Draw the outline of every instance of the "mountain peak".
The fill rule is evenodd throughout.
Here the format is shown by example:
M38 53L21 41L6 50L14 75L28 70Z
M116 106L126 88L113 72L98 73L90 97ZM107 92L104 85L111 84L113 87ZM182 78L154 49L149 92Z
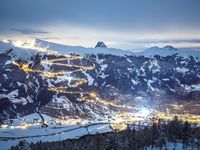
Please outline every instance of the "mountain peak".
M100 41L96 44L95 48L107 48L106 44L102 41Z
M172 46L168 45L162 48L172 51L177 51L178 49Z

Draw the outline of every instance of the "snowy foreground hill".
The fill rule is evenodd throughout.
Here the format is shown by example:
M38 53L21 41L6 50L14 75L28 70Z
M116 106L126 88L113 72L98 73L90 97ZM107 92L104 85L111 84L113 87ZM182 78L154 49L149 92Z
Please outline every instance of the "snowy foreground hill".
M24 128L29 128L29 131L24 131L24 136L37 130L35 133L46 132L47 135L53 132L52 136L54 140L59 129L59 135L63 134L63 130L68 130L65 125L72 125L79 130L81 123L86 124L97 123L120 122L144 121L146 117L155 114L162 115L177 114L188 114L188 116L182 116L189 118L194 122L200 113L199 109L200 103L200 54L197 50L185 49L178 49L168 46L162 48L154 47L137 53L113 48L109 48L102 42L97 43L96 48L87 48L79 46L69 46L43 41L38 39L34 39L24 43L20 42L4 41L0 41L0 121L2 124L2 129L0 129L0 138L9 141L9 136L14 144L23 137L18 137ZM108 124L96 124L90 127L90 132L96 133L96 130L109 131ZM38 138L30 137L29 140L34 142L38 139L42 139L44 135L33 135ZM41 122L49 125L49 129L35 129L41 127ZM76 134L80 135L87 133L85 128ZM11 135L17 137L12 140ZM57 129L58 125L63 128ZM53 130L56 126L57 131Z

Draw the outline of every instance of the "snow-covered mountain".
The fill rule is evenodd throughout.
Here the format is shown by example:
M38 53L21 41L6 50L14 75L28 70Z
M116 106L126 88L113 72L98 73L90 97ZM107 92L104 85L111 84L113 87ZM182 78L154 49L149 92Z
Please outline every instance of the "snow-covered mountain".
M80 46L71 46L54 43L45 41L38 39L32 39L28 41L23 43L23 42L2 41L0 41L0 53L6 52L8 50L13 49L13 55L22 58L27 58L32 56L37 53L48 54L64 54L62 55L71 54L85 55L88 54L109 54L121 56L126 55L131 55L132 53L133 52L118 49L112 48L107 48L105 44L101 42L100 45L97 43L98 47L97 45L96 48L87 48Z
M93 55L100 54L109 54L119 56L131 55L142 56L151 57L155 55L166 56L177 54L179 56L187 57L189 56L200 57L200 53L199 50L197 50L182 48L178 49L171 46L159 47L154 47L146 49L142 51L136 52L129 50L124 50L113 48L108 48L104 42L98 42L95 47L96 48L88 48L80 46L71 46L54 43L38 39L32 39L30 40L25 42L13 41L0 41L0 53L3 53L12 49L12 55L17 58L24 58L26 59L37 54L37 53L46 54L56 54L54 55L60 54L64 55L69 54L76 54L80 55L95 54Z
M5 41L0 43L0 108L0 122L13 118L26 115L37 112L39 110L44 114L54 117L64 118L66 117L73 117L90 118L98 120L107 117L120 111L130 112L137 112L140 107L149 107L157 109L165 109L164 105L169 103L179 101L190 101L190 103L199 103L200 93L200 58L195 56L182 57L176 53L182 54L182 50L176 49L172 47L156 48L152 48L135 55L128 51L124 51L117 49L103 47L91 48L68 46L42 41L35 39L25 43L16 43L9 41ZM187 112L192 110L183 110Z
M155 55L166 56L178 54L176 55L186 57L190 56L199 57L200 57L200 51L198 50L190 49L180 48L178 49L171 46L167 46L163 47L152 47L139 52L133 53L136 55L144 56L149 57L151 57Z

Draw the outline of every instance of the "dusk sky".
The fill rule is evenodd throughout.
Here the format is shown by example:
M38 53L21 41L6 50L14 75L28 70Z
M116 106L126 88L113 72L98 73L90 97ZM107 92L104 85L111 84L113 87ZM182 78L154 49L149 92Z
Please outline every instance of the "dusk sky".
M81 45L87 47L92 47L99 41L103 41L110 47L126 49L133 49L157 46L172 45L178 47L200 47L200 0L31 0L0 0L0 39L27 40L34 37L45 40L70 45Z

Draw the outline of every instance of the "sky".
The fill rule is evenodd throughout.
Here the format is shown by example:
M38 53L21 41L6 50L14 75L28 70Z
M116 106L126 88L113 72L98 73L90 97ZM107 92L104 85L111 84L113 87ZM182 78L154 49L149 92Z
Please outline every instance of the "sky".
M125 49L142 49L147 47L171 45L177 47L200 47L200 0L0 0L0 39L20 40L25 41L31 38L36 38L68 45L81 45L87 47L94 47L98 41L103 41L110 47Z

